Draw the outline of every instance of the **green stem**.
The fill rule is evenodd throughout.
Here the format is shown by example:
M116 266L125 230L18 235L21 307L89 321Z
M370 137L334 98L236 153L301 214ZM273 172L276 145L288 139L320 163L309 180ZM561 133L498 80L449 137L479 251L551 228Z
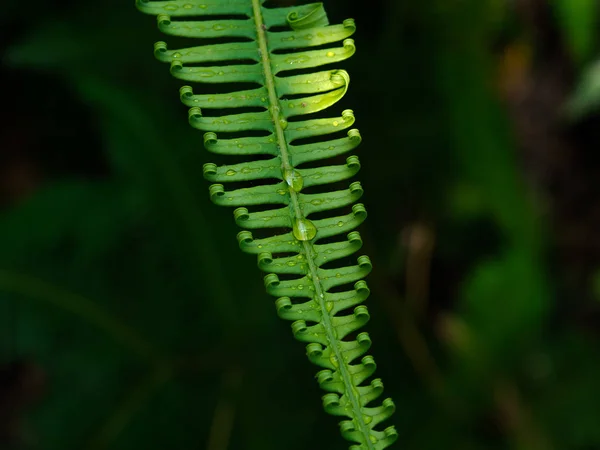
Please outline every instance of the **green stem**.
M132 328L104 310L94 302L78 294L73 293L43 281L34 277L6 270L0 270L0 290L11 293L20 295L40 301L76 315L99 328L118 342L143 358L152 359L158 359L156 348Z
M172 371L169 365L159 365L143 377L131 390L119 406L114 414L111 415L96 435L92 437L87 448L89 450L102 450L108 448L110 444L114 441L141 408L147 402L160 386L164 385L172 377Z
M312 241L303 241L303 249L309 268L309 275L314 287L315 297L320 309L327 340L335 358L344 386L345 394L350 401L353 414L368 450L374 450L375 448L370 438L370 430L363 418L358 393L353 383L352 378L343 356L325 301L325 290L322 285L319 278L316 264L312 258L314 254ZM274 124L282 165L282 173L293 168L290 158L287 143L281 121L279 99L274 82L274 76L272 72L264 24L261 9L260 0L252 0L254 17L265 78L265 82L269 97L271 118ZM298 193L293 189L289 189L290 197L295 220L305 219L299 202Z

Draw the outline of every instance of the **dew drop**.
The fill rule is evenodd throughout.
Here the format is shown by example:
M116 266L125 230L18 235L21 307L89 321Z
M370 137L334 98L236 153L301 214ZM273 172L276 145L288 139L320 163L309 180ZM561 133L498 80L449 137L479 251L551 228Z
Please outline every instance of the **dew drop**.
M330 51L328 52L327 52L326 56L328 57L332 57L336 54L335 53Z
M337 358L333 353L330 357L330 360L334 367L338 367L339 365L339 363Z
M304 289L304 285L301 284L297 286L298 290L302 290Z
M193 5L191 4L184 4L183 7L185 9L192 9L193 7Z
M235 175L237 172L235 170L231 169L229 170L227 170L226 175L231 176Z
M316 236L317 230L313 223L309 220L305 218L301 218L295 220L293 227L293 233L296 238L300 241L307 241L312 239Z
M338 227L342 227L344 224L345 223L341 221L340 220L337 224Z
M292 261L288 261L287 264L288 266L292 267L296 265L296 262Z
M338 126L339 124L340 123L336 120L337 121L333 121L333 126Z
M297 171L293 169L285 169L284 174L284 179L290 188L296 192L300 192L303 188L304 182L302 175Z

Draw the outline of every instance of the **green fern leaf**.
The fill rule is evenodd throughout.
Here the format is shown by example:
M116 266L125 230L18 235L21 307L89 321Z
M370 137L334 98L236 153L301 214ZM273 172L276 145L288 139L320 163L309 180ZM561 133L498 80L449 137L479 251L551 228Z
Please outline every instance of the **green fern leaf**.
M378 378L365 385L376 368L373 357L365 355L372 342L365 331L351 338L369 319L368 309L362 304L370 293L364 278L372 269L368 256L360 256L355 266L323 268L327 264L355 253L362 245L360 234L353 230L367 217L364 205L355 203L363 193L360 183L354 182L345 190L307 194L306 189L348 179L357 173L361 164L356 156L349 156L344 165L304 168L300 166L350 152L362 141L358 130L349 128L354 124L354 112L345 109L339 117L302 120L290 119L324 110L343 98L349 84L349 76L344 70L308 71L317 67L347 59L355 52L354 41L349 38L355 31L355 22L349 18L340 25L330 25L322 3L294 7L266 8L263 0L182 0L166 1L136 0L139 11L157 16L159 30L168 35L220 41L171 51L164 42L155 43L155 57L170 65L173 76L184 81L200 83L253 83L257 88L217 94L195 94L190 86L181 87L181 101L189 107L189 122L195 128L205 131L204 144L209 151L224 155L244 155L248 161L220 166L210 163L204 165L204 177L215 183L209 189L213 203L235 207L235 222L244 229L237 236L242 251L257 254L259 268L269 273L264 280L267 292L277 297L276 306L280 317L291 320L294 337L306 344L308 358L323 369L317 375L318 382L327 393L322 400L327 413L347 418L340 423L342 435L356 444L351 449L379 450L389 447L398 437L393 425L381 431L374 428L393 414L394 404L390 398L375 406L370 404L382 394L383 384ZM351 214L315 220L309 216L351 205ZM285 228L287 233L256 239L248 229ZM245 182L247 187L227 190L222 183ZM313 139L348 130L345 137ZM221 109L232 109L229 115L204 114ZM248 210L253 205L276 205L267 209ZM347 238L333 242L322 240L344 234ZM256 184L257 180L274 180L279 182ZM292 69L293 75L281 76Z

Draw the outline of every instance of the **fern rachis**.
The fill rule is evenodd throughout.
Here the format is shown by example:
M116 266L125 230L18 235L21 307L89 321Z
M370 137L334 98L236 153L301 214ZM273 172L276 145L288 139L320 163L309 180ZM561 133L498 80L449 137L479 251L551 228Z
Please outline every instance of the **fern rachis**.
M356 443L351 449L384 449L398 438L393 426L379 432L373 428L391 416L395 408L391 399L384 400L380 406L366 406L382 394L382 381L376 378L368 385L362 385L375 371L374 358L364 355L371 343L368 333L360 332L354 340L345 340L369 320L367 308L361 304L370 293L363 279L371 270L369 258L361 255L356 266L324 269L323 265L356 253L362 242L356 228L366 217L364 206L355 203L363 193L360 183L352 182L347 190L310 194L301 192L307 188L345 180L356 174L360 167L357 156L348 157L345 165L305 168L301 165L343 154L355 148L361 139L357 129L350 129L344 138L302 144L302 139L331 134L350 128L355 120L351 110L343 111L341 117L293 121L289 118L322 111L343 98L349 83L348 73L339 69L310 73L306 70L343 60L354 54L354 42L349 38L355 31L354 20L348 19L341 25L330 25L321 3L285 8L266 8L261 0L177 0L171 1L137 0L138 10L157 16L159 29L165 34L200 39L226 38L226 43L212 43L179 50L169 50L164 42L155 43L155 54L160 61L171 63L171 74L182 80L204 83L255 83L258 88L221 94L195 94L189 85L181 89L181 101L190 107L189 117L192 127L205 131L204 144L209 151L220 154L247 156L247 162L220 166L210 163L204 165L204 176L215 183L209 189L212 200L217 204L235 206L234 219L244 230L237 235L242 251L257 254L259 267L266 272L265 285L267 292L277 297L276 306L280 317L291 320L294 336L307 344L307 354L310 360L323 368L316 376L320 386L328 392L323 398L324 409L330 414L348 417L340 425L343 436ZM279 183L257 185L226 191L223 182L245 182L278 178ZM353 205L352 212L343 216L314 220L310 215ZM283 228L290 232L255 240L249 229ZM221 116L205 116L202 110L258 108L260 112L242 112ZM328 243L317 242L347 232L347 240ZM250 211L246 208L256 205L284 205L280 208ZM341 41L343 46L296 51L307 47L321 47ZM291 70L302 70L300 74L283 77L278 74ZM331 289L353 283L353 289L341 292ZM216 133L236 133L228 139L220 139ZM230 64L235 60L250 60L253 64ZM220 63L222 66L192 66L192 64ZM269 155L270 159L251 159L259 155ZM281 27L289 27L288 31L274 31ZM351 363L362 355L361 363ZM353 307L353 314L343 313ZM193 16L201 19L181 20Z

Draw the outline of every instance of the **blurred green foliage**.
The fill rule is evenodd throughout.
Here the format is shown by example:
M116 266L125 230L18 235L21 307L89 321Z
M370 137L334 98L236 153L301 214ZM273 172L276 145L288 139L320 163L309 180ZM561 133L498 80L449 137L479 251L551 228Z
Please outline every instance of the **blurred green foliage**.
M17 448L62 449L268 449L346 448L334 429L336 420L323 414L313 370L285 323L278 320L252 257L238 252L232 216L210 204L201 172L202 164L213 159L202 149L201 136L187 125L186 108L178 103L178 82L152 58L152 43L161 38L153 21L138 14L132 3L114 0L87 3L8 0L0 20L3 33L2 73L10 118L3 130L0 174L6 178L15 161L25 160L40 173L26 197L3 192L0 226L0 361L31 360L46 374L40 399L34 406L14 384L0 387L0 434L20 435ZM570 311L589 307L563 278L553 225L523 172L510 118L496 87L499 59L493 50L503 38L505 48L529 33L507 1L409 2L376 0L368 3L327 0L328 15L335 24L350 16L357 20L357 53L345 66L353 81L340 109L353 108L364 140L359 150L369 218L361 231L376 269L370 277L373 349L386 389L398 406L399 449L461 449L586 450L600 448L600 381L599 335L581 324ZM591 19L595 2L554 2L554 16L579 74L598 52L598 37Z

